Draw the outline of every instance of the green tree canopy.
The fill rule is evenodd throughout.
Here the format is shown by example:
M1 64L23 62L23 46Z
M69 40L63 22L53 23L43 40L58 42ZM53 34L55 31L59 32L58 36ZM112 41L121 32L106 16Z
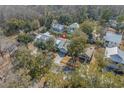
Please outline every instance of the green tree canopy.
M109 9L104 9L102 12L101 18L102 22L108 22L110 18L112 15L112 11Z
M17 40L22 43L26 45L30 42L34 41L33 40L33 38L28 34L21 34L19 35Z
M43 40L39 41L37 41L33 44L40 49L45 50L51 51L55 49L55 42L54 38L50 38L50 39L46 41L41 41Z
M96 22L91 20L85 20L82 24L81 22L80 29L80 30L87 34L87 35L91 34L94 30L95 25L96 27Z
M31 55L31 52L25 49L21 49L17 51L15 55L15 58L14 63L17 69L24 68L22 69L27 69L29 71L28 74L29 76L30 74L31 78L36 80L39 79L47 73L51 67L52 61L52 59L51 59L46 55L42 53L38 54L35 56Z
M71 24L73 20L72 21L71 15L61 15L58 20L59 23L62 24L67 25Z
M123 22L124 20L124 15L121 15L117 17L117 21L119 22Z
M69 53L73 56L77 56L84 51L85 47L86 47L87 39L87 35L84 33L80 31L77 31L73 34L70 45L68 47Z

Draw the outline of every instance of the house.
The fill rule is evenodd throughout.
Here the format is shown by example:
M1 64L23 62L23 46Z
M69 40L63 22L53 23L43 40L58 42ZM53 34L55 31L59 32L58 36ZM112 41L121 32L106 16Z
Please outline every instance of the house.
M106 35L102 38L104 38L105 45L104 43L105 47L115 47L119 46L122 40L122 35L120 34L115 33L111 32L106 32Z
M74 23L72 24L67 27L67 31L68 33L72 33L78 29L79 29L79 24L78 23Z
M106 47L105 54L105 58L107 58L113 61L113 62L120 63L124 64L124 51L121 50L117 47L111 47L113 48Z
M59 24L57 23L53 23L52 26L52 31L61 33L64 32L64 25Z
M86 48L84 53L80 54L79 57L80 62L90 62L92 58L95 48L96 47L91 46L93 47Z
M56 41L56 46L59 50L61 53L66 54L67 54L68 51L67 47L70 43L69 44L69 40L62 38L57 38Z
M108 21L110 22L109 23L110 27L115 28L116 28L118 24L116 20L112 19Z
M47 33L39 34L36 36L35 41L42 41L46 42L48 40L53 37L49 32L45 32Z
M116 64L111 64L113 63L109 64L102 70L105 72L113 72L115 74L119 75L123 75L124 73L124 66L122 64L121 66Z

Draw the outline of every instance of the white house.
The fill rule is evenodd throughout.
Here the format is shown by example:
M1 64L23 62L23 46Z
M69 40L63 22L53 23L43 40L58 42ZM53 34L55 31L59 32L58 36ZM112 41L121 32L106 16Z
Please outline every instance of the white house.
M78 23L74 23L72 24L67 27L67 31L68 33L72 33L78 29L80 28L78 27L80 27Z
M118 47L114 47L110 48L106 47L105 54L105 58L108 58L112 60L113 62L120 63L124 64L124 51L120 50Z

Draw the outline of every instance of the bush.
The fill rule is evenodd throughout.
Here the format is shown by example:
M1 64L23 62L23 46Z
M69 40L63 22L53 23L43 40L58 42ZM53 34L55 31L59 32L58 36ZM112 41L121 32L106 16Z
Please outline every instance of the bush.
M46 46L44 42L40 41L37 41L33 44L40 49L41 49L45 50L46 48Z
M28 43L33 41L33 39L30 35L24 34L23 35L19 35L17 40L22 43L27 44L28 44Z

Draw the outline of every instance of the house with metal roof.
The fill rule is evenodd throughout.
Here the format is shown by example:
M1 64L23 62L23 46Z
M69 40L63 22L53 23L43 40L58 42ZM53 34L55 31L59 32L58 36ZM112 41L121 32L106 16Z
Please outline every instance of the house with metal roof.
M112 19L110 21L109 19L109 24L112 28L116 28L118 24L116 20Z
M104 37L105 45L104 43L105 47L115 47L119 46L122 40L122 35L120 34L115 33L111 32L106 32L106 35Z
M64 25L59 24L57 23L53 23L52 26L52 31L61 33L64 32Z
M67 54L68 51L67 47L70 43L69 44L69 40L62 38L57 38L56 41L56 46L59 50L61 53L66 54Z
M120 63L124 64L124 51L121 50L117 47L111 47L113 48L106 47L105 54L105 58L111 59L113 62Z
M91 46L91 47L86 48L84 52L85 53L80 54L79 57L80 62L90 62L92 58L95 48L96 47Z
M78 23L74 23L72 24L67 27L67 31L68 33L72 33L78 29L79 29L79 24Z
M42 33L37 35L35 39L35 41L44 41L44 42L48 40L53 37L49 32L44 33L42 35Z

